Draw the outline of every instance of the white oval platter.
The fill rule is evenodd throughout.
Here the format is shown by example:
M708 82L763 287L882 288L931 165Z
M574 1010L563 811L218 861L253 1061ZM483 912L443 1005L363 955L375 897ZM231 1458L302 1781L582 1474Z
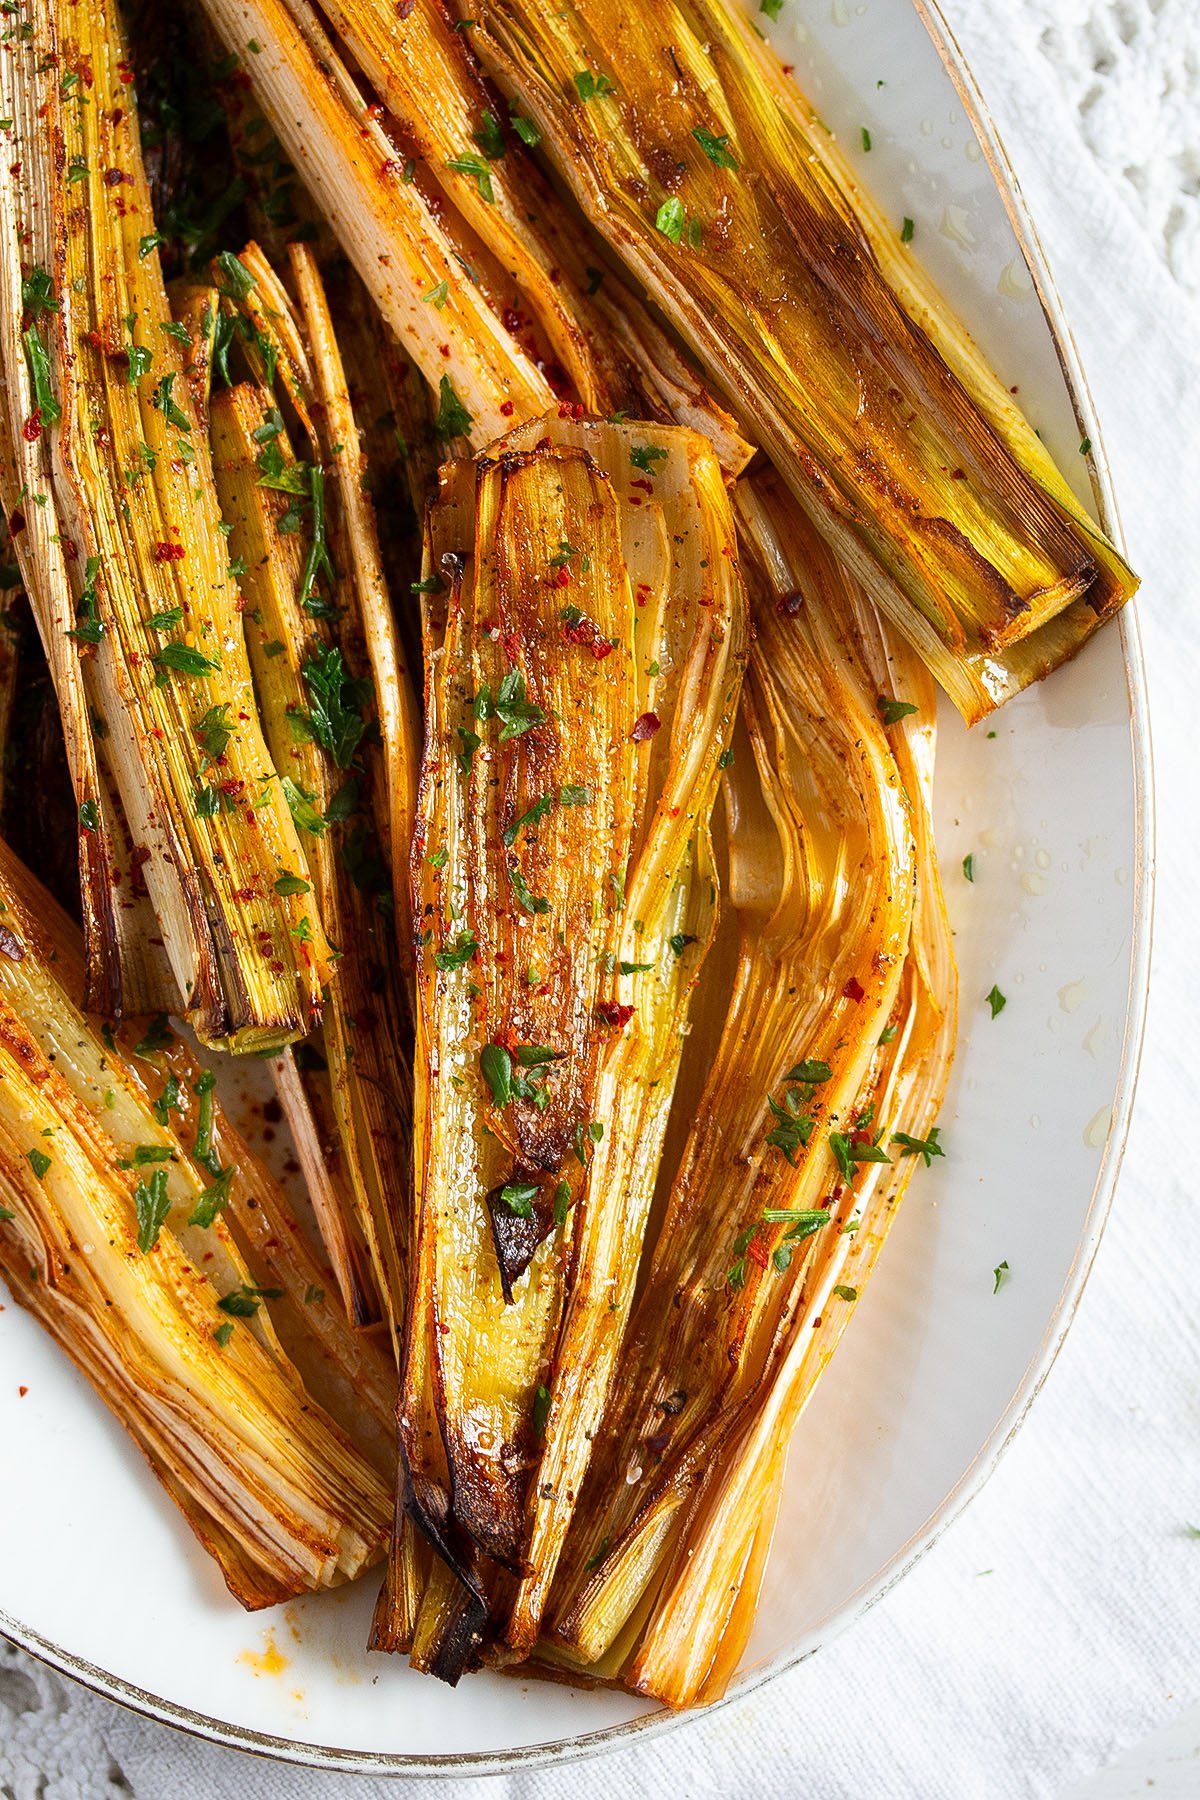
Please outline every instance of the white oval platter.
M962 1036L942 1125L948 1156L916 1179L855 1322L799 1427L757 1627L733 1695L813 1652L897 1580L981 1484L1026 1412L1069 1324L1104 1222L1124 1141L1137 1060L1149 950L1149 750L1135 626L1129 617L1098 635L1074 664L969 735L946 708L937 779L937 828L962 974ZM481 1674L453 1691L363 1649L375 1582L251 1617L242 1613L107 1412L30 1319L10 1304L0 1314L0 1412L6 1529L0 1533L0 1629L60 1669L149 1714L227 1743L330 1768L402 1773L477 1773L568 1758L671 1726L672 1717L632 1697ZM940 21L907 0L790 0L773 31L782 53L897 221L915 220L915 245L1081 491L1115 530L1100 441L1046 266L969 76ZM995 981L1009 1002L994 1023L983 997ZM1004 1261L1012 1274L995 1295L992 1270ZM960 871L965 854L974 856L973 884Z

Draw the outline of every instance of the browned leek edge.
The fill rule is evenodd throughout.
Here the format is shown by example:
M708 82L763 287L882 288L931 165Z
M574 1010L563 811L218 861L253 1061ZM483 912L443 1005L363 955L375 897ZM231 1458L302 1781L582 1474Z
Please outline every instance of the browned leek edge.
M216 477L232 550L243 573L246 632L266 737L303 844L305 875L337 951L338 974L326 1001L321 1043L329 1073L318 1097L312 1077L296 1081L288 1064L279 1089L314 1196L318 1221L349 1315L361 1326L385 1320L397 1345L403 1311L402 1198L408 1181L411 1096L407 1017L398 953L410 944L406 882L397 890L390 871L412 838L417 758L416 702L401 662L354 417L320 275L306 246L293 246L289 256L290 292L255 244L221 262L229 283L220 301L237 330L223 366L252 377L213 389L209 404ZM323 1172L318 1125L303 1112L328 1106L339 1153L336 1169Z
M730 896L739 916L740 953L728 1018L669 1199L555 1586L545 1652L557 1665L590 1670L680 1706L715 1698L734 1669L750 1628L788 1436L857 1302L917 1158L895 1135L929 1142L947 1077L954 1036L954 974L928 818L934 693L918 659L891 636L784 499L769 490L745 495L740 518L754 569L756 633L744 707L750 751L730 770ZM885 729L878 702L900 691L917 712Z
M423 1572L409 1535L399 1534L374 1641L391 1645L409 1635L414 1663L455 1679L486 1632L511 1655L531 1648L608 1386L629 1304L694 982L715 923L715 883L707 825L740 689L745 625L732 522L720 469L703 439L676 428L545 418L513 434L477 462L448 464L429 520L426 562L427 730L413 868L414 917L419 917L413 1310L402 1382L401 1441L407 1514L437 1554ZM497 1465L486 1437L512 1448Z
M111 892L113 845L128 827L157 919L171 980L155 998L164 1009L184 1011L204 1039L251 1051L300 1035L319 1013L321 988L332 972L319 916L300 934L303 909L290 885L300 855L296 832L262 739L207 450L186 380L159 267L134 115L120 74L123 46L111 6L67 9L39 0L14 46L14 174L0 223L24 280L19 313L10 283L0 310L8 398L2 459L10 524L21 515L14 542L60 697L80 812L85 911L108 1002L122 1003L117 917L131 896ZM116 817L97 766L96 734L101 731L121 817ZM229 804L213 812L203 799L217 773Z
M78 934L30 874L0 844L0 1269L13 1294L37 1316L124 1424L243 1604L254 1608L349 1579L380 1555L386 1530L393 1379L384 1358L348 1326L329 1281L280 1189L225 1119L198 1064L159 1022L144 1038L82 1014L83 965Z
M753 451L691 363L667 342L637 295L612 271L605 272L525 145L496 92L486 83L464 37L434 8L414 8L401 20L384 6L340 6L322 16L304 0L252 0L251 11L231 0L203 0L204 11L226 48L238 54L262 109L385 318L444 404L456 404L475 443L482 445L561 397L601 414L677 420L709 434L727 469L736 474ZM351 59L330 36L326 19L344 36ZM364 98L359 70L376 89L376 99ZM243 55L252 38L259 52Z

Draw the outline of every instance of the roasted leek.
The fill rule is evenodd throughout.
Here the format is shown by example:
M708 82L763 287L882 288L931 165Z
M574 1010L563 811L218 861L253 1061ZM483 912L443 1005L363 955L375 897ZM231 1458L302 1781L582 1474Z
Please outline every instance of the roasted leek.
M770 455L806 512L925 660L969 721L980 716L1071 653L1134 589L1137 581L1070 492L1036 435L959 324L918 271L898 229L881 218L852 175L830 134L733 0L683 0L637 9L594 0L560 10L521 0L489 0L473 10L471 43L507 93L519 99L590 222L673 321L712 382Z
M755 645L746 693L747 754L728 772L731 899L739 914L740 952L728 1017L672 1190L557 1583L550 1647L576 1662L626 1670L630 1685L680 1706L716 1696L738 1659L753 1612L749 1575L793 1423L851 1314L915 1161L906 1145L941 1154L935 1122L953 1047L954 983L928 817L934 693L918 658L889 638L870 605L841 575L791 504L769 490L743 503L744 535L756 559ZM912 712L888 728L879 709L898 686Z
M208 452L186 381L180 331L168 310L133 114L120 71L124 52L111 0L81 10L39 0L11 51L21 70L13 101L15 173L4 185L0 227L12 275L0 298L6 391L2 478L14 545L58 688L82 828L79 836L94 996L115 1010L122 1000L109 844L122 832L98 773L95 735L99 730L157 919L172 980L156 1001L165 1010L185 1012L206 1040L252 1050L293 1039L319 1014L321 986L333 972L321 921L295 888L300 852L296 830L261 734ZM203 798L216 783L224 799L214 811Z
M254 1608L351 1578L381 1553L387 1516L388 1365L348 1328L281 1192L228 1124L214 1100L212 1079L177 1044L161 1019L136 1032L82 1014L83 965L76 932L33 878L0 845L0 1267L13 1294L42 1321L122 1421L243 1604Z
M442 1561L416 1620L414 1657L453 1679L486 1637L519 1654L531 1648L605 1399L630 1301L693 985L715 923L715 896L708 822L736 705L744 653L743 606L732 521L718 467L703 439L678 429L565 422L551 417L514 434L477 463L447 464L427 528L427 742L412 868L419 982L413 1288L400 1412L406 1512Z

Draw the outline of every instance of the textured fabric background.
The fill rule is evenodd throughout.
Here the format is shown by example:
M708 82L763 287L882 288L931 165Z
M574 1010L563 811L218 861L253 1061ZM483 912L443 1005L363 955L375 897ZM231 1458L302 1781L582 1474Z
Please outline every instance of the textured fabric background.
M807 1800L998 1800L1057 1795L1200 1693L1200 1546L1184 1529L1200 1519L1200 1209L1195 1205L1196 1015L1200 978L1194 925L1200 881L1195 714L1200 686L1200 503L1200 315L1200 5L1194 0L947 0L946 8L1001 129L1053 266L1094 392L1135 565L1146 578L1139 606L1151 687L1160 806L1156 973L1138 1107L1114 1215L1072 1334L1027 1425L983 1494L899 1588L818 1658L747 1700L623 1754L540 1774L444 1784L455 1800L559 1800L610 1791L803 1797ZM374 1800L406 1786L285 1769L208 1747L119 1711L9 1650L0 1652L0 1793L4 1800Z

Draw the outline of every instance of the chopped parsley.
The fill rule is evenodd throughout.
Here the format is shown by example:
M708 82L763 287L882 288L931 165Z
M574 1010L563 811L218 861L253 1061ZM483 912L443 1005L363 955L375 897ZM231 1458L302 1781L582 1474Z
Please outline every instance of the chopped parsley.
M38 1181L42 1181L51 1165L51 1157L37 1148L31 1148L26 1155L34 1174Z
M926 1167L930 1167L934 1158L944 1156L945 1152L939 1140L940 1132L936 1126L931 1129L927 1138L922 1139L898 1132L892 1135L891 1142L902 1146L902 1155L922 1155Z
M1003 1011L1007 1003L1007 998L994 983L985 1000L991 1010L991 1016L993 1020Z
M472 133L473 140L480 148L489 161L500 160L506 153L506 143L504 134L499 122L490 110L484 109L480 116L480 129Z
M533 894L529 888L523 872L518 864L514 862L507 872L514 896L522 910L531 915L544 915L550 911L550 902L546 897Z
M32 321L37 321L45 312L60 311L60 304L55 298L52 278L44 268L35 266L21 284L21 298L23 308Z
M918 706L914 703L905 702L892 698L881 696L877 698L876 704L885 727L890 727L906 717L918 712Z
M477 941L470 929L459 933L453 944L435 953L435 966L442 971L449 971L463 967L472 959L478 948Z
M348 768L367 729L362 710L371 695L370 681L351 677L346 670L340 649L333 645L319 648L304 662L301 672L312 699L309 712L290 709L289 718L294 733L317 743L327 751L339 768Z
M144 1058L158 1053L171 1047L175 1041L174 1035L169 1028L166 1013L160 1012L153 1017L143 1037L134 1047L134 1055Z
M469 434L473 423L472 415L455 390L448 376L442 375L439 385L439 406L433 428L440 439L448 439Z
M963 874L966 880L973 883L975 878L973 853L969 853L963 858L962 867Z
M146 1255L156 1246L161 1228L169 1213L171 1204L167 1188L167 1170L157 1169L147 1182L138 1182L133 1195L138 1228L137 1239L139 1250Z
M278 1288L262 1288L244 1285L216 1300L217 1308L233 1318L250 1318L256 1313L262 1300L283 1298L283 1290Z
M229 1202L231 1182L236 1170L233 1165L221 1171L212 1184L200 1193L195 1206L187 1221L188 1225L203 1228L210 1227Z
M42 424L47 425L57 423L61 418L61 408L53 392L49 354L38 332L32 326L21 335L37 412Z
M908 243L912 241L915 234L915 225L913 219L906 216L903 221L900 237L901 243Z
M499 1200L513 1215L529 1220L534 1218L533 1202L540 1191L536 1183L512 1182L504 1185L499 1191Z
M631 465L646 473L655 473L655 463L666 459L668 452L660 447L641 445L630 448L630 461Z
M465 174L474 178L481 198L488 203L494 203L494 190L488 163L480 157L472 155L461 155L447 160L446 167L453 171Z
M994 1282L993 1293L997 1294L1002 1286L1010 1277L1010 1270L1008 1261L1004 1260L993 1269Z
M176 641L164 645L151 659L159 671L169 671L193 677L208 677L220 668L219 660L208 656L195 647Z
M311 891L309 882L298 875L290 872L285 872L274 882L273 891L281 897L289 897L307 893Z
M716 135L704 127L698 127L693 130L692 135L698 143L709 161L719 168L737 171L740 165L728 148L728 134Z
M575 72L572 79L579 99L584 102L597 98L607 97L616 91L615 85L609 77L602 73L598 75L589 70Z
M175 428L190 434L191 424L174 400L172 390L175 377L174 373L168 373L162 377L156 387L152 400L152 405L163 414L165 421Z
M519 670L510 670L502 680L494 705L494 710L502 725L499 740L502 744L522 734L546 718L543 709L528 700L524 675Z

